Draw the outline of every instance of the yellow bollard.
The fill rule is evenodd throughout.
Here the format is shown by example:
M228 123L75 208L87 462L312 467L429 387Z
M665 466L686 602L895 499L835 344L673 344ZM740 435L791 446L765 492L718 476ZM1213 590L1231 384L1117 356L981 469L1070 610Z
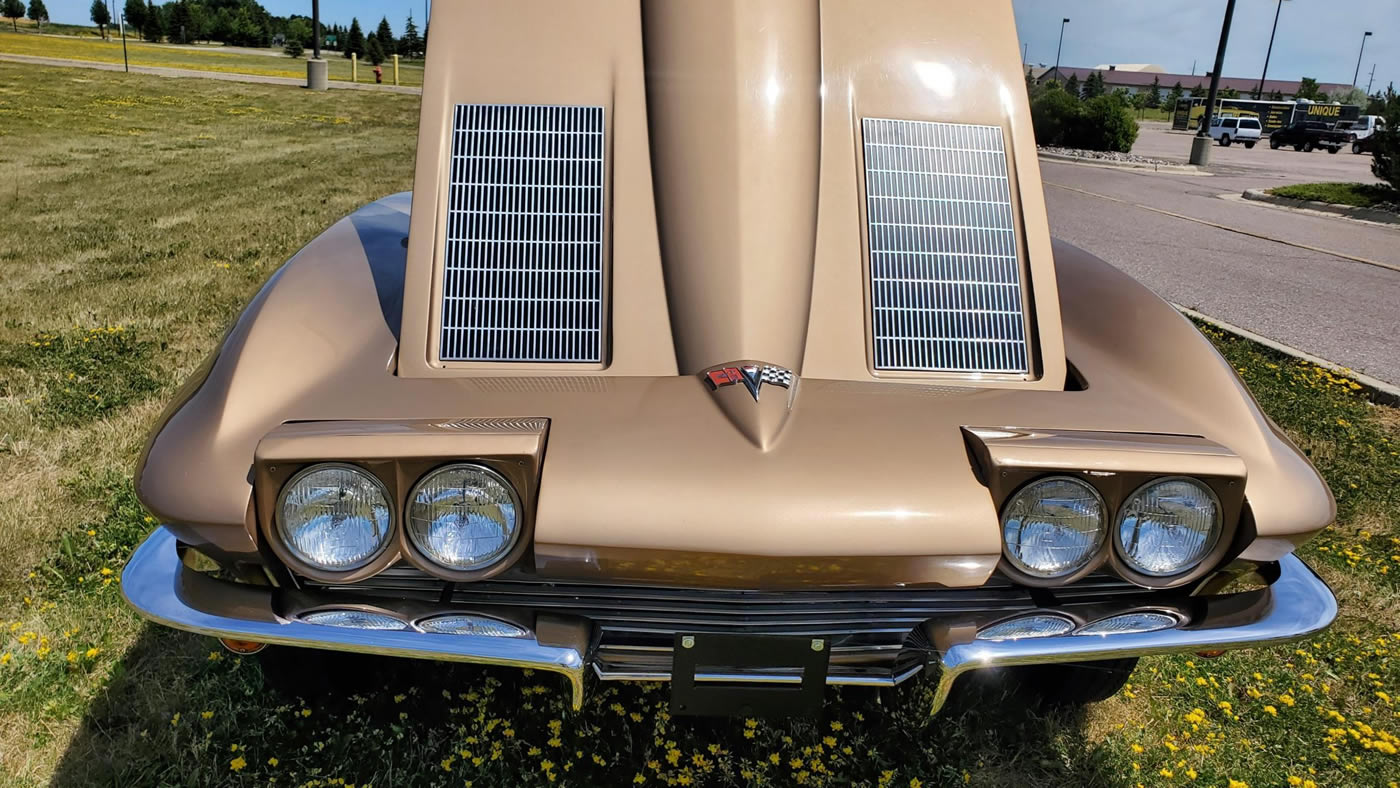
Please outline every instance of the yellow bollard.
M399 73L399 65L400 57L397 53L392 56L393 60L393 75L394 85L397 86L400 84Z
M357 82L357 54L352 52L351 55L351 82Z

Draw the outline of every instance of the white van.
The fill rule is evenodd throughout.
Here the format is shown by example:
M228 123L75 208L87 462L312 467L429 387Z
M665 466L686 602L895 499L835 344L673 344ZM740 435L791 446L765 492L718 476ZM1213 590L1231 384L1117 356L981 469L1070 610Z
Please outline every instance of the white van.
M1344 121L1337 124L1336 130L1346 133L1350 142L1356 142L1370 137L1378 131L1385 129L1385 121L1383 117L1376 115L1363 115L1354 121Z
M1227 147L1234 142L1241 142L1247 148L1253 148L1261 135L1261 126L1257 118L1251 117L1227 117L1213 117L1209 131L1209 136L1221 145Z

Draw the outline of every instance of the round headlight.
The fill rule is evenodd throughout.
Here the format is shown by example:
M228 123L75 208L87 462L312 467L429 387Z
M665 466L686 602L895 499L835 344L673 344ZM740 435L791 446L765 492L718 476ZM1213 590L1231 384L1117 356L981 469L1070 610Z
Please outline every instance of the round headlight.
M1105 538L1103 500L1094 488L1076 477L1055 476L1036 480L1019 490L1005 506L1001 520L1005 553L1009 561L1022 572L1038 578L1054 578L1071 574L1089 563L1101 547Z
M283 544L297 558L315 568L330 571L346 571L369 564L388 544L391 524L391 510L386 489L378 479L355 466L340 464L321 464L306 469L293 476L283 488L277 503L276 525Z
M507 480L491 469L474 464L458 464L441 468L427 475L412 491L407 518L407 533L412 542L427 558L448 569L466 571L483 568L501 559L511 550L519 536L519 502L515 492Z
M1220 504L1214 492L1200 481L1184 477L1171 477L1151 482L1136 490L1122 506L1117 521L1116 538L1121 556L1133 570L1152 576L1166 576L1180 573L1196 565L1213 549L1220 535L1222 516Z

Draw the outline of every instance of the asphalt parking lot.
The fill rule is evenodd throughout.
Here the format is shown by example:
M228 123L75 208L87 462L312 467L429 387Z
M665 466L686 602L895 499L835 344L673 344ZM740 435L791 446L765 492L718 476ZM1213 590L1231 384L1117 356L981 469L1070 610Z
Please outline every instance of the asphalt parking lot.
M1040 162L1052 233L1103 258L1139 279L1168 300L1382 380L1400 386L1400 271L1359 262L1354 257L1400 267L1400 225L1380 225L1294 211L1233 199L1246 189L1319 181L1373 182L1369 155L1268 149L1266 141L1251 150L1238 146L1212 148L1211 176L1160 173L1047 161ZM1144 126L1133 153L1185 163L1190 149L1191 135L1172 132L1157 124Z

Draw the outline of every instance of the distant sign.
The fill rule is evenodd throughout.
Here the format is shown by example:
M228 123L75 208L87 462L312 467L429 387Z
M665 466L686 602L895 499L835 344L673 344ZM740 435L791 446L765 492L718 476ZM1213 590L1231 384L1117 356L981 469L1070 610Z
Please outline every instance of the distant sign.
M1350 105L1265 101L1241 99L1217 99L1217 114L1226 115L1258 117L1261 125L1262 134L1266 135L1295 121L1312 120L1330 124L1359 118L1362 109L1358 106ZM1197 128L1205 109L1205 99L1201 97L1188 98L1183 97L1178 102L1173 115L1173 129L1180 130Z

